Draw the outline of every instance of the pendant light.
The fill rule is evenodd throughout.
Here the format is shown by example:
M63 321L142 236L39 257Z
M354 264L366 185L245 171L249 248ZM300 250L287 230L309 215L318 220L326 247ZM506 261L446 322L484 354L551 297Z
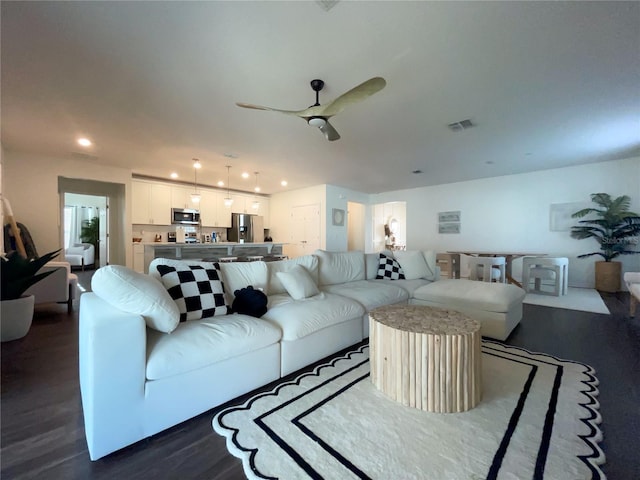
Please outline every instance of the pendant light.
M199 159L195 158L193 158L194 176L194 193L191 194L191 202L196 204L200 202L200 195L197 190L197 172L201 167L201 165Z
M230 171L231 165L226 165L228 177L227 186L227 196L228 197L224 198L224 203L225 207L231 207L233 200L231 197L230 192Z
M260 187L258 185L258 176L259 172L254 172L255 174L256 180L256 184L254 190L254 200L252 206L253 210L258 210L260 207L260 202L257 200L256 193L260 191Z

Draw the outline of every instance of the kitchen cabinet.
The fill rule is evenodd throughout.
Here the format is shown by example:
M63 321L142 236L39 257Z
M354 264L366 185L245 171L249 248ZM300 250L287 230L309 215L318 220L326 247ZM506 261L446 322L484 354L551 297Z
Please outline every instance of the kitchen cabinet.
M191 194L196 192L194 187L175 186L171 186L171 208L193 209L200 210L200 203L192 202L191 198ZM203 190L199 188L197 192L201 194L201 201L202 199Z
M133 270L140 273L144 273L144 245L140 243L133 243Z
M132 180L132 224L144 224L167 225L171 225L171 187L167 185L142 181Z

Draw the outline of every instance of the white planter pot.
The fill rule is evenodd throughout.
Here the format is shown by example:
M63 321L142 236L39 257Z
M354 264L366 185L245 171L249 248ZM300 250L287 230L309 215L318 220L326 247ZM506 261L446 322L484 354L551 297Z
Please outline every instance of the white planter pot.
M34 310L34 303L35 299L34 295L31 295L12 300L4 300L0 302L0 341L4 342L22 338L28 333L32 322Z

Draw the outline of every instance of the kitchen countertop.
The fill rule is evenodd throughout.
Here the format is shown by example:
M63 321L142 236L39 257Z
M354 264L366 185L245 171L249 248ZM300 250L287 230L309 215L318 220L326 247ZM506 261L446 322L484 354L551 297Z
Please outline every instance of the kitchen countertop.
M275 242L257 242L253 243L225 242L203 243L189 243L167 242L133 242L145 245L167 247L230 247L228 246L237 247L248 247L280 245L285 245L285 243Z

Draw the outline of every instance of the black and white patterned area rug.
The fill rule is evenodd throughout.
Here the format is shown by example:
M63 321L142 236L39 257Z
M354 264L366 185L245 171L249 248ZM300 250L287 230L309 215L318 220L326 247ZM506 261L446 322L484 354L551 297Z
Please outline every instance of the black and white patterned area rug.
M264 393L259 393L242 405L229 407L217 414L213 421L214 430L226 437L229 451L242 460L247 477L253 479L432 479L436 480L477 479L605 479L599 466L606 460L598 444L601 439L597 381L590 366L483 340L483 397L479 405L467 412L451 414L431 413L404 406L388 398L374 387L369 378L368 346L364 346Z

